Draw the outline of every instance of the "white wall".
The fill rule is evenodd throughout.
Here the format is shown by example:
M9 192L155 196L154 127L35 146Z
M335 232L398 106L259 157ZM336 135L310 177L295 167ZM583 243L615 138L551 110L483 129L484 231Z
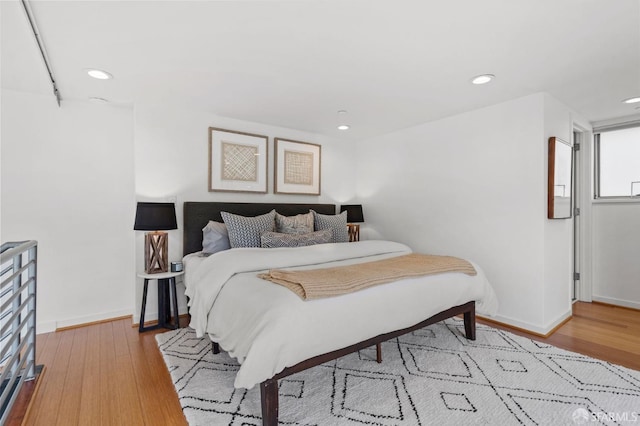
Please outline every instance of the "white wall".
M629 202L625 203L607 202L603 203L595 202L593 208L593 300L640 309L640 203Z
M547 137L552 134L570 140L572 117L570 110L546 94L540 93L359 142L358 198L364 204L367 223L362 232L365 238L390 238L406 243L417 251L461 256L474 260L484 269L500 300L498 320L544 334L570 313L571 257L571 221L550 221L546 218L547 164Z
M225 118L202 111L162 105L137 105L135 109L135 192L138 201L176 201L176 210L179 230L169 231L169 245L170 261L179 260L182 256L182 206L185 201L287 202L298 203L344 203L353 199L355 191L354 144L306 132L263 124ZM269 136L268 194L208 192L208 127L217 127ZM291 195L273 194L273 137L280 137L320 144L322 164L321 196ZM143 233L138 231L136 238L136 271L144 270ZM155 285L149 293L145 320L158 318ZM140 278L136 285L136 292L134 322L139 320L143 284ZM184 297L180 294L180 312L186 312Z
M456 255L474 260L484 269L500 300L499 319L532 330L541 329L544 321L544 230L546 195L544 172L543 96L538 94L466 113L364 141L359 144L358 194L366 209L366 235L395 239L408 244L417 251Z
M134 262L132 220L135 209L133 161L133 123L131 110L66 100L59 109L52 96L43 96L2 89L2 134L1 161L2 193L1 240L6 241L34 239L39 241L38 266L37 333L43 333L61 327L131 314L133 306L133 289L131 278Z

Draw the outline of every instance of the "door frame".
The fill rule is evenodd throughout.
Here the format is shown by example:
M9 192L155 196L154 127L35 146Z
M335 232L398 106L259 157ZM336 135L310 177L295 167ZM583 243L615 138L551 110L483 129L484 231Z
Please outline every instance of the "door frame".
M584 146L583 141L583 133L579 132L574 129L572 133L572 186L571 190L573 195L571 206L573 218L572 249L573 268L572 302L579 300L580 290L580 270L581 272L580 255L581 251L580 246L580 240L581 206L582 195L580 191L582 184L580 176L581 168L580 150Z
M594 184L592 171L594 154L593 133L589 123L579 123L572 121L572 139L575 133L577 137L575 141L580 144L580 149L574 154L577 162L576 181L577 189L576 193L577 201L574 205L581 210L577 224L574 228L578 235L574 235L573 254L575 260L573 264L578 266L580 275L580 279L575 287L575 301L592 302L592 281L593 273L592 250L592 197Z

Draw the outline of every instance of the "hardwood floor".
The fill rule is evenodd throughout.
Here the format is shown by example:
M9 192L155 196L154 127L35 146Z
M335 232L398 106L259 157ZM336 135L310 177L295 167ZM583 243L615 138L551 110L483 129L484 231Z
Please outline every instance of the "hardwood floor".
M24 421L25 425L160 425L186 425L185 419L165 365L157 347L154 335L165 330L152 331L140 334L128 318L110 322L41 335L37 339L37 363L46 365L38 391ZM577 302L574 306L574 317L546 339L519 332L513 332L563 348L640 370L640 312L606 305Z
M573 317L547 338L543 338L492 324L488 325L568 350L586 355L640 371L640 311L631 309L597 303L576 302L573 306Z
M133 327L129 318L52 333L37 335L37 364L45 364L45 371L41 378L42 382L23 424L28 425L186 425L177 396L154 337L158 333L168 331L163 329L140 333ZM186 319L180 322L186 326Z

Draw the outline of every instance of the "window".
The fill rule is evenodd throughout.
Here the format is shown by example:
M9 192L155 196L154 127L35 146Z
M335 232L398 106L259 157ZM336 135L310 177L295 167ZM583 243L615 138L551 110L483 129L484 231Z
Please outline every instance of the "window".
M625 197L640 196L640 127L623 128L594 134L595 150L595 198L608 197Z

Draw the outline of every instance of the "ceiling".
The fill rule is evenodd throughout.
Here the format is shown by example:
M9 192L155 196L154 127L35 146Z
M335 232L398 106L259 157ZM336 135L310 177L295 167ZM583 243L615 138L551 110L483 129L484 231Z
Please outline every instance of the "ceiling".
M640 95L640 0L460 0L456 1L330 0L254 1L67 1L29 1L41 33L63 100L102 97L119 106L159 102L207 110L218 115L298 129L348 139L366 138L545 90L592 122L640 113L639 105L622 104L623 99ZM2 47L2 88L49 94L52 90L20 2L1 1ZM101 68L115 75L113 80L99 81L86 76L85 68ZM473 75L492 73L497 77L491 84L476 86L469 83ZM348 132L337 131L337 110L347 110Z

